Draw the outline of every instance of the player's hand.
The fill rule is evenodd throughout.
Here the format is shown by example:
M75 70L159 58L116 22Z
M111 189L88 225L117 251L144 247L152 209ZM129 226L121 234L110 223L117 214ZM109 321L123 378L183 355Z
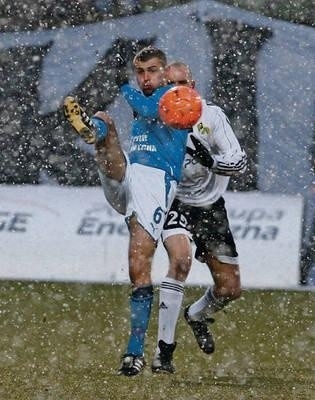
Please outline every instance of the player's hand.
M192 148L187 146L186 149L187 155L188 153L191 157L202 165L210 169L213 165L214 164L214 160L210 154L207 148L195 137L191 135L190 138L195 148L195 149Z

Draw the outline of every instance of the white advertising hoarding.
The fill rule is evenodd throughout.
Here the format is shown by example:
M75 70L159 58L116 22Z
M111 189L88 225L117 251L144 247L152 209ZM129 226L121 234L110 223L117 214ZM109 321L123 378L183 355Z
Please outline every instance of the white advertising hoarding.
M116 213L106 202L101 188L75 188L39 185L35 186L14 186L0 185L0 279L18 279L125 283L129 283L127 254L128 242L128 231L123 217ZM228 192L225 197L231 225L237 244L240 259L242 286L248 288L296 288L299 283L300 246L303 211L303 199L299 196L291 196L275 195L253 192L232 193ZM206 266L194 260L187 283L191 285L208 285L211 281L210 274ZM166 273L168 260L163 247L160 243L153 262L152 276L155 283L159 283Z

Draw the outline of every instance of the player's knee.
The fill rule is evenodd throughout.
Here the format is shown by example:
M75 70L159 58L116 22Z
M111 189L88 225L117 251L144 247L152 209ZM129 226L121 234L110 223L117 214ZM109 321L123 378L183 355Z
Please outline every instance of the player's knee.
M150 260L143 257L138 259L134 257L134 258L130 257L129 260L130 261L129 268L129 277L131 282L134 287L138 287L150 285L151 283L151 273Z
M239 284L238 286L236 286L232 288L231 289L229 293L229 298L232 300L230 301L240 298L242 290Z
M225 282L225 284L216 288L216 296L220 298L224 298L227 303L234 300L238 299L241 295L242 290L240 284L237 282Z
M237 266L233 275L233 279L231 279L231 283L229 287L229 296L230 296L232 300L234 300L238 299L241 295L242 291L241 284L239 269Z
M185 281L187 277L191 267L192 262L192 258L190 254L185 255L173 257L170 260L169 271L168 276L179 281Z

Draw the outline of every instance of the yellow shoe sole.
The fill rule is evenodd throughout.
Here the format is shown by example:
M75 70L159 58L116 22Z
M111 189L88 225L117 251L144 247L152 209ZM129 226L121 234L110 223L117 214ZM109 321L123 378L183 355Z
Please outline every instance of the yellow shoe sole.
M65 117L70 123L75 130L79 135L86 143L91 144L95 143L96 138L94 133L92 129L83 121L83 116L86 116L83 110L73 97L69 96L65 98L63 108Z

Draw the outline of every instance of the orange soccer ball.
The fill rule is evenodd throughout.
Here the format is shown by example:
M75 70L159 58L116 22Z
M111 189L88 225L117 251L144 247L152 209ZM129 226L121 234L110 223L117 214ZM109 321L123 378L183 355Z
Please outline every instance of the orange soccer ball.
M201 115L202 109L202 104L200 95L195 89L185 86L175 86L167 91L161 98L159 102L159 114L162 121L166 124L177 129L187 129L192 127L197 122Z

